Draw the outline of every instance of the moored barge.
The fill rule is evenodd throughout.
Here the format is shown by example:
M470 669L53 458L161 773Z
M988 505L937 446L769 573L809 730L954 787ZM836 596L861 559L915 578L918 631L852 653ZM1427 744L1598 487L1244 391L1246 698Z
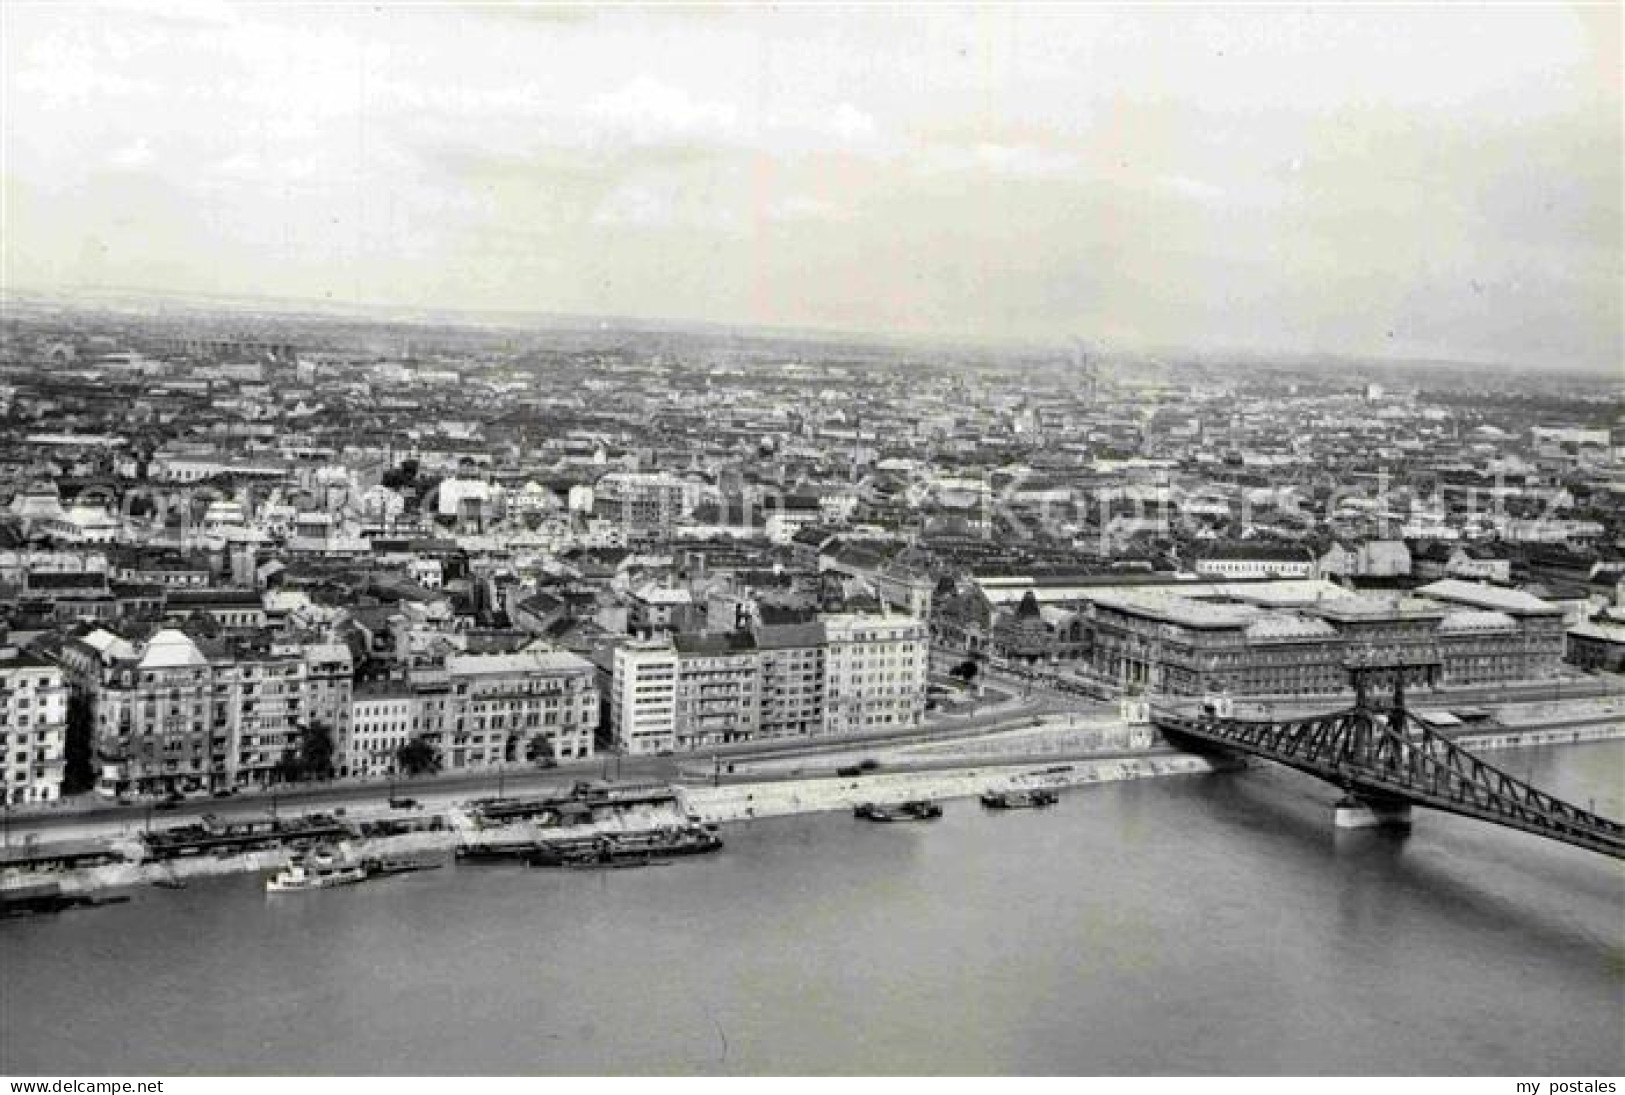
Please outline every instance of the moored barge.
M921 821L939 819L943 813L942 806L930 800L912 800L892 805L885 805L873 803L864 803L855 807L854 816L861 819L878 822Z
M1055 792L1041 789L1013 790L983 793L980 797L981 804L990 809L1033 809L1046 807L1057 804L1059 797Z
M541 841L521 857L531 867L560 867L646 865L666 858L713 853L723 847L722 839L708 828L701 826L684 826L634 832L608 832L579 837Z

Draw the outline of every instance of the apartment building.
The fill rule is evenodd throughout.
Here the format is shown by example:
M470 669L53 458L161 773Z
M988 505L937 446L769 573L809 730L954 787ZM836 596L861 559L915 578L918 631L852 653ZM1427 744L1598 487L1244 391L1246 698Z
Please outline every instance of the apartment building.
M723 633L678 635L666 640L633 641L614 653L611 717L618 747L629 754L701 749L744 741L917 726L923 718L927 671L927 631L916 617L849 614L806 625L771 625Z
M594 486L594 514L613 522L630 535L669 535L675 523L691 509L692 488L681 479L666 473L612 472L602 477Z
M200 641L175 628L167 628L136 644L102 628L64 644L61 659L69 686L85 695L91 706L94 746L99 767L97 789L104 795L191 793L272 784L284 778L286 762L298 755L305 730L322 725L332 736L337 753L349 729L352 669L349 649L341 644Z
M630 755L651 755L674 750L676 745L675 725L678 655L670 640L664 639L629 643L615 649L612 663L611 722L618 751Z
M65 761L67 691L61 669L50 661L18 650L15 646L0 645L0 803L11 805L50 802L60 797Z
M754 638L746 631L717 634L678 634L673 640L677 666L673 732L676 749L691 750L752 740L758 735L761 712L761 666Z
M594 666L585 659L562 650L528 649L512 654L465 654L448 657L446 667L452 722L443 756L446 767L452 770L555 758L563 760L592 757L600 702Z
M299 754L306 729L319 728L331 736L335 759L350 728L353 670L349 648L341 644L319 643L277 643L269 646L238 644L216 661L216 693L235 705L236 755L231 776L234 786L263 786L282 781L284 763Z
M418 697L409 686L398 681L364 686L355 690L349 731L338 754L337 765L340 775L352 777L385 776L395 773L398 750L417 734Z
M823 733L825 714L825 635L821 623L760 626L753 631L761 672L759 736L767 739L811 736Z
M133 643L103 628L66 642L60 655L66 681L90 703L97 792L109 796L223 789L232 786L236 762L235 666L227 663L230 673L221 673L195 641L177 629L162 629L142 643Z
M924 622L915 616L842 614L824 617L822 624L825 634L825 732L835 734L918 726L923 719L927 683L929 636Z

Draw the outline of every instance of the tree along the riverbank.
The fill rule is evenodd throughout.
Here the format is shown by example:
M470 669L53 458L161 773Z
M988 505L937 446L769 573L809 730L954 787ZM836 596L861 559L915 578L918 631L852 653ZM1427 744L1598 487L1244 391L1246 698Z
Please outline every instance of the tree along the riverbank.
M396 751L396 759L400 769L410 776L414 776L438 772L442 766L442 758L439 750L424 736L418 735L401 745Z
M88 696L75 692L70 694L67 705L65 735L65 764L62 787L63 795L74 795L90 790L95 785L93 710Z
M284 782L298 782L312 780L331 780L335 775L334 760L335 746L332 728L322 721L313 721L302 728L297 747L289 751L277 765L278 773Z

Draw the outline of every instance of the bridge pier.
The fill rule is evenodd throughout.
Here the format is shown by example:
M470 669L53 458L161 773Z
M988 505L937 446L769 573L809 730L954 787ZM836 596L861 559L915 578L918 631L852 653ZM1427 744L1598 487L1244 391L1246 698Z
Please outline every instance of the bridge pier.
M1408 829L1412 826L1410 803L1389 799L1370 799L1350 794L1338 801L1334 808L1334 826L1339 829L1398 828Z

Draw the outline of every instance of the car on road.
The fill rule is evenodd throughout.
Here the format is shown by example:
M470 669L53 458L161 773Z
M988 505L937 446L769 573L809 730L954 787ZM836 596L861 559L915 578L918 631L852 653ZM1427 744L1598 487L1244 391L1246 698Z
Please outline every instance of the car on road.
M391 797L389 800L389 806L393 809L415 809L421 805L415 798L405 797Z

